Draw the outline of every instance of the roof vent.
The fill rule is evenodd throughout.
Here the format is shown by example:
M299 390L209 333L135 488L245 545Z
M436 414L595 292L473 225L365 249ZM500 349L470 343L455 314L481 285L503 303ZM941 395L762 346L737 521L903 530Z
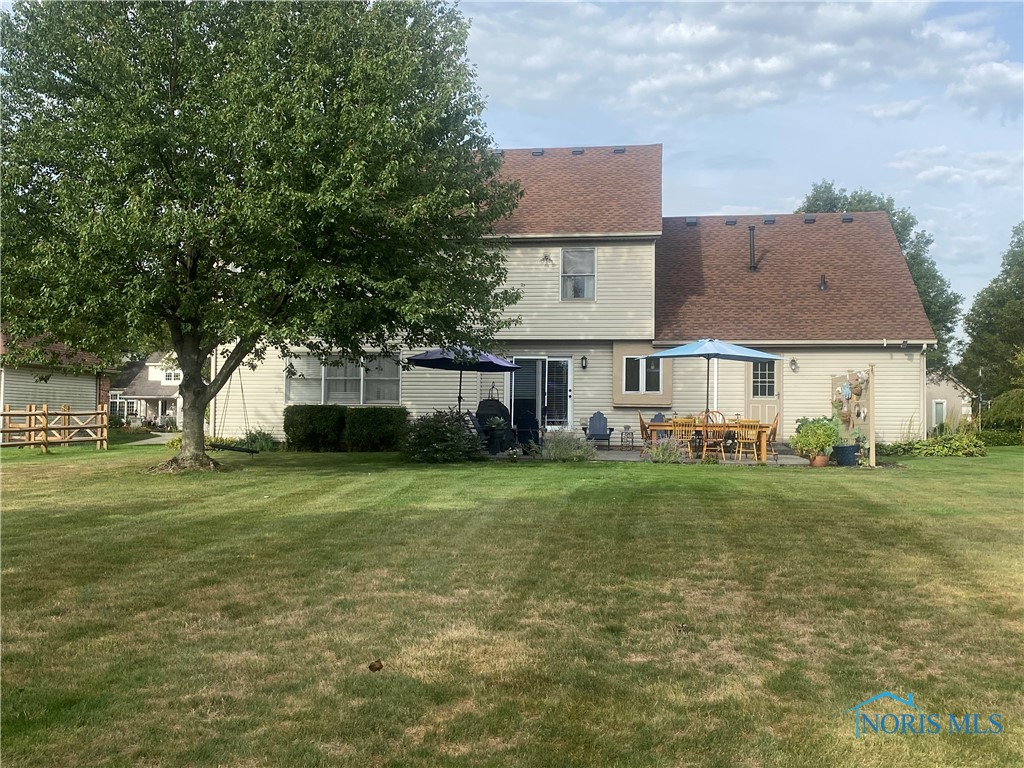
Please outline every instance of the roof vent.
M819 290L824 291L828 289L828 284L826 280L826 276L823 272L820 276L819 285Z
M736 218L728 218L725 220L725 224L729 226L734 226L738 223Z
M697 226L698 222L697 217L686 217L686 226L691 227Z
M503 156L504 154L504 150L502 149L496 148L492 150L492 154L494 155Z
M805 215L804 218L804 223L807 224L811 224L815 223L816 219L813 215Z
M627 151L625 146L615 146L617 147L613 147L612 152L615 154L623 154Z
M773 216L769 217L764 217L763 222L766 226L767 225L775 224L775 218L776 217Z
M571 154L574 155L580 155L584 154L584 148L580 147L576 147L571 150Z
M533 150L532 151L532 155L535 156L541 156L545 153L543 149L535 149Z
M843 223L852 223L854 219L854 217L853 216L848 214L844 214L841 219Z

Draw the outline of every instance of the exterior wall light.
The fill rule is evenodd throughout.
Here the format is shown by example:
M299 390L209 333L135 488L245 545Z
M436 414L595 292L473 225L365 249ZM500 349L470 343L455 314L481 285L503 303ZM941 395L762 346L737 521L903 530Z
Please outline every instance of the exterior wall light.
M580 361L581 369L586 370L588 366L588 359L585 355L581 357Z
M799 369L799 365L797 359L794 357L792 357L789 362L789 366L792 372L796 373Z

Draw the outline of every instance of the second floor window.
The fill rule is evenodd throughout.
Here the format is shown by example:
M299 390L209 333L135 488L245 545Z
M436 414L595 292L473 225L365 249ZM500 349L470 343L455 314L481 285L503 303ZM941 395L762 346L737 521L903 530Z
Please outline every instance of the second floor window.
M595 296L596 272L596 248L564 248L562 252L561 275L561 300L594 300Z
M661 393L661 360L657 358L648 358L628 356L624 358L624 393L631 394Z
M164 382L177 382L181 381L182 377L182 371L178 369L169 369L164 371Z

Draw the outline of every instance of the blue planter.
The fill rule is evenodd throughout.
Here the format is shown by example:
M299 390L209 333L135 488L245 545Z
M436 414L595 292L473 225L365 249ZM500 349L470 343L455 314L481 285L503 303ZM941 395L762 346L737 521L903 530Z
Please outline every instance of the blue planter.
M860 446L854 445L837 445L833 447L832 455L835 459L838 466L857 466L857 453Z

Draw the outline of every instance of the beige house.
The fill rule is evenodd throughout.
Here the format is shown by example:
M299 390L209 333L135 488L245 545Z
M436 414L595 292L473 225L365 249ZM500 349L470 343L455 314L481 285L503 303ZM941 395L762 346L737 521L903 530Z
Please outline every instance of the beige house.
M178 392L182 372L173 361L173 357L162 351L150 355L146 360L131 363L111 382L110 397L110 413L119 415L124 421L154 424L158 426L177 425L181 420L181 399Z
M884 442L925 433L926 414L924 351L936 342L886 213L744 216L661 217L661 145L505 150L503 173L520 181L525 193L520 205L498 231L511 239L506 255L509 285L522 289L522 299L512 310L522 322L500 334L498 351L521 366L514 374L464 374L463 393L467 406L492 395L509 407L513 421L529 413L548 429L573 429L600 409L617 432L657 413L694 413L705 408L706 366L705 360L656 360L645 355L700 338L718 338L781 355L783 363L712 363L713 409L769 421L779 414L781 439L793 432L797 418L831 413L834 376L872 369L877 437ZM218 396L211 415L217 434L239 435L248 427L260 427L282 437L283 408L293 403L402 404L415 415L455 405L459 374L427 369L402 370L396 360L376 364L367 371L355 363L332 369L302 356L292 361L304 376L287 379L283 359L269 357L255 370L240 370Z
M961 423L970 421L974 417L972 408L974 393L954 378L936 373L927 375L926 382L927 429L929 434L933 433L939 425L944 425L944 429L956 429Z

